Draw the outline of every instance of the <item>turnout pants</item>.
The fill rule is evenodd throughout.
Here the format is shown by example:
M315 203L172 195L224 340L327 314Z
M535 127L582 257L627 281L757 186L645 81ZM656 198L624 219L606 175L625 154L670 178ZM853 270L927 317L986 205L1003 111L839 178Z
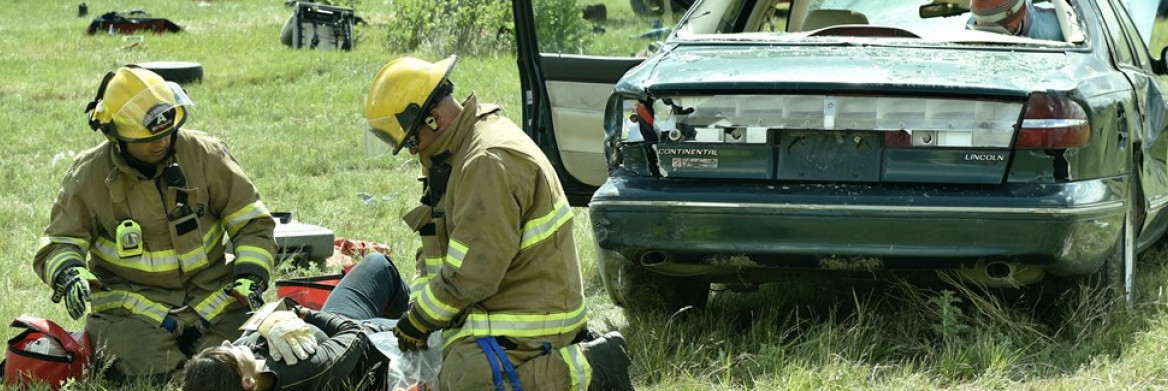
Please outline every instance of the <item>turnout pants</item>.
M154 381L165 381L185 363L189 356L205 348L238 338L240 333L239 328L249 316L242 306L222 314L216 323L196 332L192 326L201 320L191 310L176 314L181 332L169 332L158 324L152 324L142 317L133 315L120 316L103 313L91 314L87 320L86 329L90 336L93 350L102 361L110 365L109 378L119 381L131 382L138 378L149 378Z
M518 380L524 391L541 390L587 390L590 371L586 364L580 369L573 371L563 357L577 357L583 361L583 354L578 344L572 344L565 347L547 352L541 349L530 349L522 347L505 351L518 376ZM485 390L497 390L491 363L476 338L462 338L452 343L444 350L442 367L439 376L439 386L442 391ZM513 390L508 374L502 374L503 390Z

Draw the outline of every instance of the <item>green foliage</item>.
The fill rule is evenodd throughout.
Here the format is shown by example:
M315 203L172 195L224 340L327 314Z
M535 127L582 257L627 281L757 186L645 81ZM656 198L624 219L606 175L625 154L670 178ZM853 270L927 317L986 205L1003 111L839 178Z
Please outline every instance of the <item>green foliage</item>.
M587 45L590 38L590 27L581 17L583 7L577 5L575 1L553 0L534 0L536 29L541 51L559 53L581 53Z
M441 54L455 53L463 56L506 53L514 51L514 29L510 2L505 0L461 0L457 1L404 0L394 3L387 33L388 46L390 51L407 52L417 51ZM588 42L590 28L581 17L582 8L573 0L535 0L537 30L542 50L579 52Z
M937 323L931 325L932 330L939 335L944 342L948 344L963 342L965 339L964 334L971 328L967 323L967 319L961 308L956 305L963 301L953 290L942 290L940 295L934 296L929 299L930 308L935 316Z

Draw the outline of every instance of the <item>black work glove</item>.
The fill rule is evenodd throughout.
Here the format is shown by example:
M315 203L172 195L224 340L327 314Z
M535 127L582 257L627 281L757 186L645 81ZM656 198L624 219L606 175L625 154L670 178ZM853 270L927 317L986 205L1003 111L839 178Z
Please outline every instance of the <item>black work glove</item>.
M423 322L416 319L412 310L408 310L399 320L394 329L393 333L396 338L400 350L405 351L415 351L428 349L426 342L428 336L431 331L425 326Z

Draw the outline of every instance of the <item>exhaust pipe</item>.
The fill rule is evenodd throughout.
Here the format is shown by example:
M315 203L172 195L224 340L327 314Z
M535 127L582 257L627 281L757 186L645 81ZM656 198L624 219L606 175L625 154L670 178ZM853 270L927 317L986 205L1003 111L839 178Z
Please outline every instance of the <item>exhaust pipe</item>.
M984 270L986 277L992 280L1003 280L1012 279L1014 274L1014 267L1009 263L997 260L986 263Z
M639 261L642 266L649 267L660 265L668 261L668 257L665 253L661 251L654 250L652 251L647 251L641 255Z
M989 287L1002 288L1017 287L1034 283L1039 281L1045 276L1045 269L1038 266L1023 265L1006 259L999 258L990 260L984 259L978 261L971 267L967 266L958 268L957 272L963 279Z

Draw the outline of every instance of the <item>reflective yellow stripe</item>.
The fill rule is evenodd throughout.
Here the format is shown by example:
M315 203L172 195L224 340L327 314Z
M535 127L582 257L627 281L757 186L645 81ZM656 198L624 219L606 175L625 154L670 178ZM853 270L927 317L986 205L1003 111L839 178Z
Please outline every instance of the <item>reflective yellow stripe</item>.
M420 309L430 318L440 323L444 323L449 321L458 313L458 309L440 301L435 297L432 290L432 286L427 285L418 298L417 303Z
M175 250L145 251L140 255L122 259L118 254L116 243L106 238L99 238L91 248L92 253L99 258L116 266L147 272L173 272L181 266L183 270L190 271L196 270L207 265L209 261L207 255L222 239L223 229L216 224L209 232L204 235L204 248L197 248L177 256Z
M457 269L461 267L463 261L469 249L467 246L451 238L449 242L446 256L445 257L445 262L453 267Z
M582 391L587 390L591 382L592 374L592 370L580 347L580 344L572 344L558 350L564 362L566 363L571 374L571 384L570 389Z
M566 200L559 200L553 210L544 216L530 221L524 224L520 246L521 250L534 245L547 238L552 236L562 225L570 220L572 216L571 210Z
M222 290L215 290L196 305L194 309L203 319L209 322L226 310L233 302L238 304L238 300Z
M263 217L271 218L270 214L262 202L263 201L258 201L243 207L236 211L227 215L223 218L223 222L226 226L230 236L234 237L237 232L251 220Z
M423 258L424 266L419 276L416 277L410 287L410 301L416 301L427 285L432 279L440 273L443 265L443 258Z
M582 303L579 308L569 312L552 314L502 314L498 313L488 314L476 312L469 314L463 326L454 333L444 334L447 338L447 344L455 340L470 336L480 337L485 336L505 336L522 338L529 337L537 337L562 334L574 331L586 324L587 320L587 312L585 307Z
M54 278L63 266L71 260L75 260L84 264L84 258L82 254L76 251L64 250L55 255L45 264L44 269L46 280L52 283Z
M431 275L436 275L440 273L443 265L443 258L424 258L425 268L424 273Z
M152 301L141 295L127 291L115 290L113 291L96 291L92 292L92 297L91 306L93 313L102 312L120 308L126 309L134 314L148 318L156 323L161 324L165 318L169 309L165 306Z
M86 240L82 238L61 236L42 236L38 241L37 252L48 246L54 244L69 244L78 246L83 251L88 251L90 247L90 243Z
M262 248L254 246L239 246L235 248L235 262L245 264L253 264L260 267L270 274L274 264L274 256L269 252Z
M428 285L429 281L434 277L431 276L427 276L421 277L415 279L413 283L410 287L409 301L416 301L419 296Z

